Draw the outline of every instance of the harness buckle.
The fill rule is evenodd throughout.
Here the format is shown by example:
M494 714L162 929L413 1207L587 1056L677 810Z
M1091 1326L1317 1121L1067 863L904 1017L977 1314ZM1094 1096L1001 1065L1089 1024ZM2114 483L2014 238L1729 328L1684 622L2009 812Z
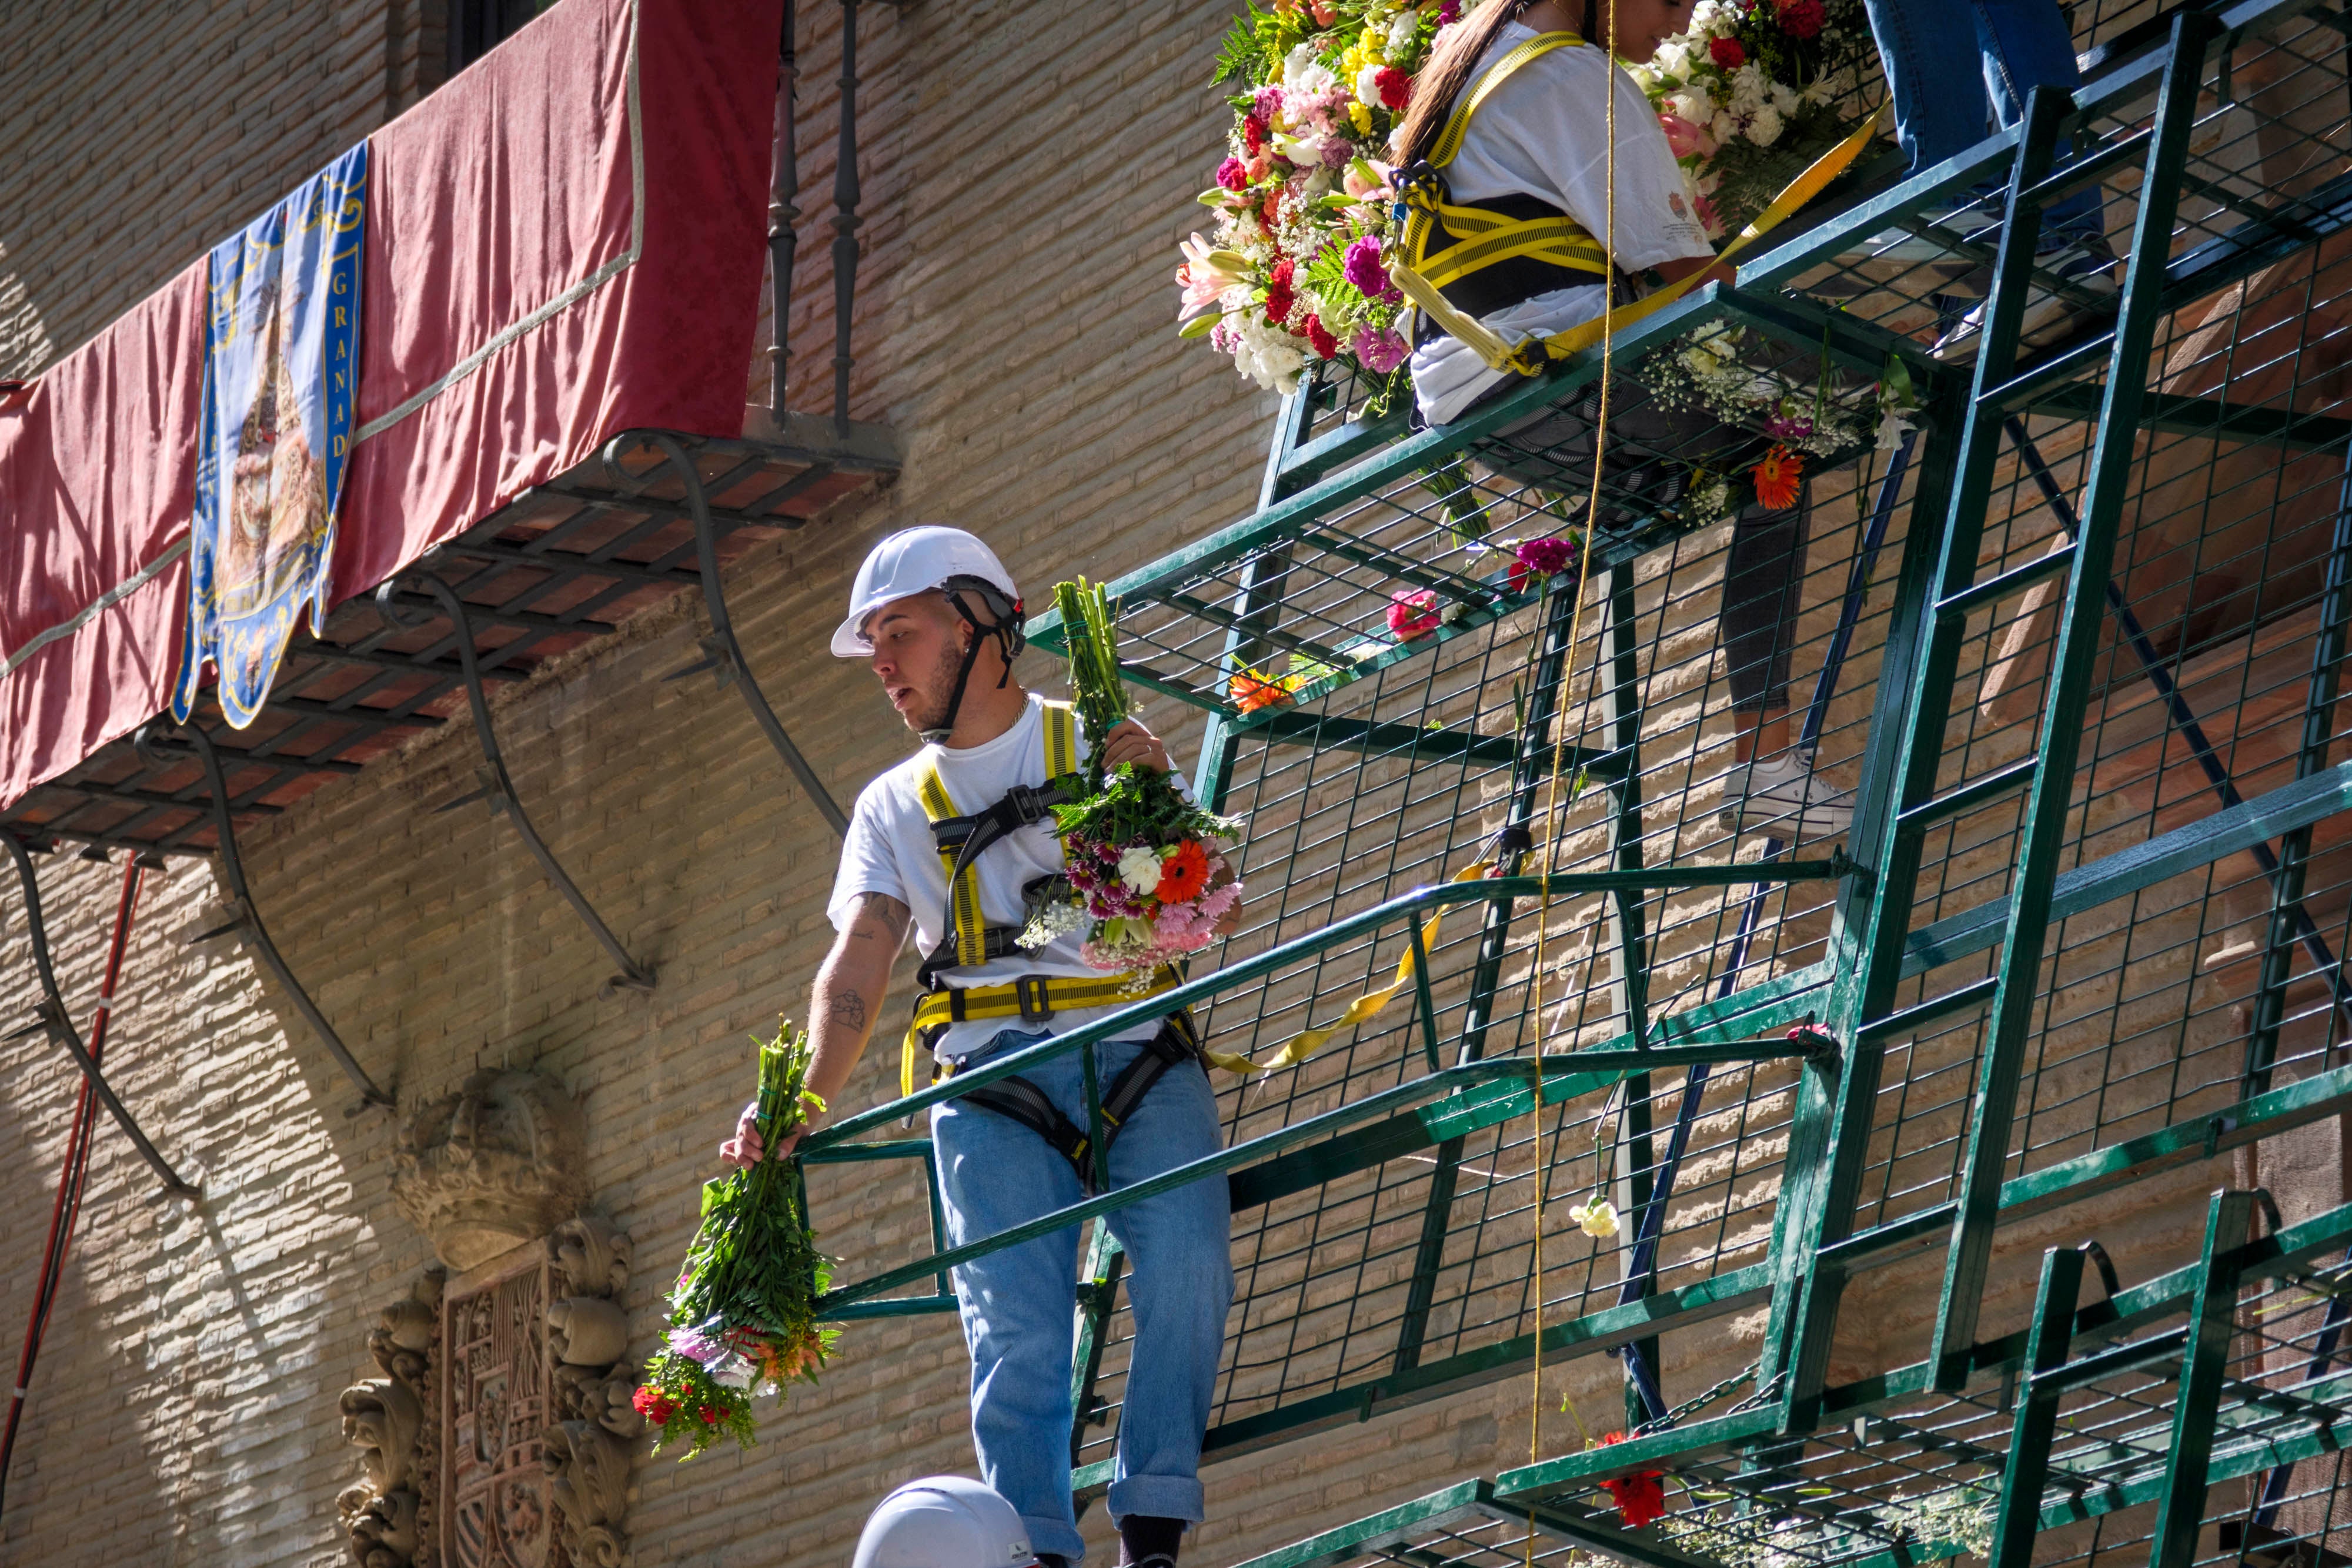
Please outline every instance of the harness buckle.
M1050 1002L1049 982L1046 977L1032 975L1020 977L1013 980L1013 987L1023 1022L1033 1025L1044 1022L1052 1018L1055 1010Z

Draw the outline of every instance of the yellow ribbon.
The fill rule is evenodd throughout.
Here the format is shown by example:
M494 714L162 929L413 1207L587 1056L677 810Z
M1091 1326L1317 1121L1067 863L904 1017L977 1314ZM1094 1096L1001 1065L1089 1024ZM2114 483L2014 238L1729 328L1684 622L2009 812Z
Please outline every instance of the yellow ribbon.
M1399 258L1389 269L1392 280L1439 328L1474 350L1491 369L1537 375L1547 360L1566 359L1601 342L1604 337L1669 307L1695 289L1711 268L1703 268L1630 305L1611 308L1601 317L1545 339L1528 338L1514 347L1469 315L1454 308L1431 284ZM1874 114L1785 187L1717 256L1717 264L1727 263L1813 198L1856 159L1879 130L1880 116Z
M1330 1026L1303 1030L1263 1059L1203 1049L1207 1061L1223 1070L1238 1074L1276 1071L1299 1064L1341 1030L1363 1024L1381 1012L1402 988L1412 983L1415 973L1414 949L1409 946L1398 964L1392 982L1383 988L1367 992L1354 999ZM1422 926L1420 950L1433 951L1437 942L1444 910L1440 907ZM1449 880L1456 883L1484 879L1492 869L1491 862L1481 862Z

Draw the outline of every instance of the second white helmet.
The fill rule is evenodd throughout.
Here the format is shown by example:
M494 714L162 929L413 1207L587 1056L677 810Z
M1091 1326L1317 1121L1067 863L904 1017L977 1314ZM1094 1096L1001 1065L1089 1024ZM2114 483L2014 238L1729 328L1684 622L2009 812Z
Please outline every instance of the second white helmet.
M852 1568L1029 1568L1037 1562L1020 1518L1010 1503L982 1482L961 1476L936 1476L910 1481L891 1492L867 1519L856 1548Z

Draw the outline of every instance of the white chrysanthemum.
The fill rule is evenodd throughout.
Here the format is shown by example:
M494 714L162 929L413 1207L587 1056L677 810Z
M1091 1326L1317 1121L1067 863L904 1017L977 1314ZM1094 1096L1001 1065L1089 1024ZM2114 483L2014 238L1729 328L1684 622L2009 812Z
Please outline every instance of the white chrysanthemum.
M1768 104L1757 109L1748 122L1748 136L1758 147L1769 147L1779 140L1783 129L1782 118L1778 110Z
M1748 114L1768 103L1771 82L1755 61L1748 61L1732 73L1730 80L1731 96L1730 106L1735 113Z
M1662 105L1666 110L1696 125L1705 126L1715 115L1715 106L1707 96L1695 88L1684 88L1666 97Z
M1377 63L1368 63L1359 70L1353 85L1353 90L1357 99L1370 108L1380 108L1381 103L1378 84L1378 74L1382 68Z
M1286 57L1282 75L1282 83L1286 95L1318 95L1331 91L1338 84L1333 73L1317 58L1317 45L1312 39L1299 44Z
M1728 110L1718 110L1708 124L1709 132L1718 143L1728 142L1738 134L1738 122Z
M1389 25L1384 43L1384 54L1391 59L1399 57L1411 48L1420 20L1419 13L1415 9L1408 8L1398 13Z
M1133 893L1140 895L1153 894L1160 881L1162 862L1159 855L1148 848L1137 846L1127 849L1120 855L1116 866L1121 880Z
M1798 94L1784 84L1775 82L1770 86L1771 104L1784 119L1794 114L1801 102Z

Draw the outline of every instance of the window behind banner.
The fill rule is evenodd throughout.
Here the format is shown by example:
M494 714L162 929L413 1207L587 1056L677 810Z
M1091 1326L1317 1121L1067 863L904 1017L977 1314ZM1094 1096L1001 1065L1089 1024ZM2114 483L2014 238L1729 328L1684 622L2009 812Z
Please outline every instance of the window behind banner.
M556 0L448 0L446 31L448 72L454 76L554 4Z

